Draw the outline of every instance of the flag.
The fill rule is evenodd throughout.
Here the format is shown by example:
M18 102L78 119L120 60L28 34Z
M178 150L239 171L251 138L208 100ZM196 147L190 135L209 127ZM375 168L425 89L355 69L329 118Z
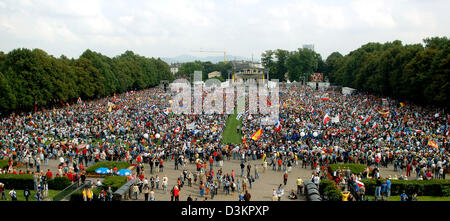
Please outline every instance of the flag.
M403 107L405 106L405 103L404 102L400 102L400 106Z
M355 127L351 129L355 132L357 132L361 129L359 127Z
M169 115L169 110L167 108L163 110L163 112L166 116Z
M326 114L323 119L323 124L325 124L326 125L330 120L331 122L331 119L328 114Z
M176 127L174 131L175 133L179 133L181 129L180 127Z
M434 147L435 148L439 148L437 143L434 141L430 139L428 142L428 146Z
M369 114L365 119L364 122L365 125L368 125L366 124L370 121L371 117Z
M109 106L108 112L111 112L112 110L112 106Z
M155 107L156 109L156 105L152 105L150 108L153 110Z
M321 100L325 101L329 101L331 99L327 96L329 95L325 96L323 96L322 95Z
M372 126L373 129L376 129L378 126L376 122L374 122Z
M336 116L331 118L331 122L334 123L339 123L340 121L339 117L340 119L340 114L339 114Z
M248 145L246 143L246 136L244 134L244 139L242 140L242 144L243 142L247 149L248 147Z
M267 105L270 106L272 105L270 100L267 98Z
M256 141L261 137L262 133L262 128L258 129L251 137L251 140L252 138L255 142Z
M281 126L280 122L279 121L278 119L275 125L275 132L280 132L282 127Z

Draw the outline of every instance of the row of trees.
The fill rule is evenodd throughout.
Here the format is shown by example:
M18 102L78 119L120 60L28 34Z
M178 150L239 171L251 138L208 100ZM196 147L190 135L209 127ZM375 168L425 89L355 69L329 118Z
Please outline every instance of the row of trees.
M431 104L443 107L450 107L450 102L447 96L450 92L449 78L450 74L450 40L446 37L425 38L424 45L420 44L403 45L401 41L388 42L383 44L377 43L370 43L366 44L344 56L335 51L327 58L325 63L327 67L326 72L331 82L339 85L352 87L357 89L384 96L388 96L403 100L409 100L417 103L426 104Z
M84 99L91 99L103 97L126 91L151 87L159 84L161 80L173 81L174 77L171 73L168 65L160 59L143 57L128 51L119 56L112 58L87 49L78 59L69 59L63 55L58 59L39 49L16 49L6 54L0 51L0 112L4 113L16 110L28 110L38 107L42 107L69 102L74 102L80 97Z
M181 66L178 71L177 76L182 77L184 77L190 79L193 75L194 71L202 71L202 80L204 80L208 79L208 73L215 71L221 72L221 77L223 78L218 78L223 81L223 79L228 79L228 73L232 71L232 65L230 62L226 63L222 62L219 62L215 64L209 61L205 62L197 61L193 61L195 62L188 62L181 64Z
M295 51L289 51L280 49L265 51L262 55L262 63L270 73L270 78L274 79L296 81L308 80L311 73L322 73L334 84L351 87L371 93L424 104L432 104L444 107L449 107L450 103L448 96L450 92L449 80L450 72L450 40L446 37L425 38L424 44L403 45L401 41L388 42L383 44L379 43L368 43L344 56L338 52L331 53L324 62L319 54L309 49L299 49Z
M324 73L326 70L326 65L322 59L321 55L309 49L300 48L296 51L289 51L280 49L272 50L268 50L263 53L261 57L261 60L264 67L269 70L270 75L270 79L278 79L280 82L288 80L293 81L301 81L305 80L308 81L309 77L312 73Z

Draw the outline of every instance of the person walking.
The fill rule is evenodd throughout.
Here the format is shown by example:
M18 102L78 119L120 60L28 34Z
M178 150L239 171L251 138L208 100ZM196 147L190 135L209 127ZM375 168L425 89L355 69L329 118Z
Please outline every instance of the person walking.
M288 173L286 170L283 176L283 182L285 186L286 186L288 178Z

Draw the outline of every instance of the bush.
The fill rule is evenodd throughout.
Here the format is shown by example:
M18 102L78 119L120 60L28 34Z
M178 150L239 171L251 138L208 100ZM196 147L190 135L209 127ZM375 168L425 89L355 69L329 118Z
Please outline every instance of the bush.
M443 196L449 197L450 195L450 187L448 186L444 186L442 190Z
M336 189L329 189L331 190L327 192L328 197L330 201L342 201L342 194L340 190Z
M48 181L48 187L49 189L58 190L62 190L71 185L71 181L66 177L54 177Z
M404 190L408 195L411 194L416 193L420 196L443 196L446 190L450 188L450 180L391 180L391 195L400 195ZM376 183L376 179L365 179L361 180L365 185L366 189L366 195L374 195L374 192ZM384 183L386 179L381 179L382 183Z
M340 168L342 170L344 168L350 168L352 174L358 174L363 173L366 168L366 165L362 164L346 163L348 164L331 164L329 165L333 173L333 171L335 171Z
M319 191L321 195L324 195L325 191L326 188L327 190L327 187L335 185L335 182L331 180L323 179L325 180L321 180L319 184Z
M106 168L111 169L115 167L117 167L118 170L123 169L127 169L130 165L130 163L126 162L105 161L100 161L102 162L98 162L91 166L86 169L86 173L91 174L95 174L95 170L96 170L103 167Z
M319 191L321 195L327 195L330 201L342 201L342 196L341 192L335 182L331 180L321 180L319 184Z
M34 188L34 180L33 175L25 174L20 175L16 174L1 174L0 177L0 182L4 184L6 189L12 189L10 188L20 189L24 189L27 187L30 189Z
M9 161L7 160L0 160L0 169L8 169ZM13 161L13 166L16 166L17 165L17 161Z
M103 187L106 191L108 187L111 187L111 189L113 192L120 188L122 186L127 183L127 178L123 176L109 176L104 179L102 183L102 189Z

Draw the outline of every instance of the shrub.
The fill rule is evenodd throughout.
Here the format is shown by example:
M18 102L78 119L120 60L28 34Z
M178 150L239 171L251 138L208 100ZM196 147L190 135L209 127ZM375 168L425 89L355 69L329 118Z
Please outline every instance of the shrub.
M334 181L325 179L323 180L321 180L319 184L319 191L321 195L324 195L325 191L326 188L327 190L327 187L335 185Z
M18 189L24 189L27 187L30 189L34 188L34 180L33 175L25 174L20 175L16 174L1 174L0 177L0 182L4 184L5 184L5 188L9 189L13 188Z
M122 186L127 183L127 178L123 176L109 176L104 179L102 183L102 189L103 187L106 191L108 187L111 187L111 189L113 192L120 188Z
M91 166L86 169L86 172L89 174L95 174L95 170L96 170L103 167L111 169L115 167L117 167L118 170L123 169L127 169L130 165L130 163L126 162L107 161L100 161L102 162L98 162Z
M319 191L321 195L327 195L330 201L342 201L342 196L341 192L335 182L331 180L328 180L324 179L326 180L321 180L319 184Z
M350 168L351 173L354 174L358 174L363 173L366 168L366 165L362 164L346 163L348 164L330 164L329 167L330 167L332 171L334 171L340 168L341 168L341 171L344 168Z
M62 190L71 185L71 181L66 177L54 177L48 181L48 187L49 189L58 190Z
M331 190L327 192L328 197L330 201L342 201L342 194L340 190L336 189L329 189Z
M7 160L0 160L0 169L8 169L9 161ZM17 165L17 161L13 161L13 166L16 166Z
M446 197L450 196L450 187L448 186L444 186L442 190L442 191L443 196L447 196Z
M445 190L450 187L450 180L391 180L391 195L400 195L404 190L408 194L416 193L420 196L442 196L445 194ZM373 195L374 193L376 183L376 179L365 179L361 180L365 185L366 189L366 194ZM386 179L382 179L382 183L384 183Z

